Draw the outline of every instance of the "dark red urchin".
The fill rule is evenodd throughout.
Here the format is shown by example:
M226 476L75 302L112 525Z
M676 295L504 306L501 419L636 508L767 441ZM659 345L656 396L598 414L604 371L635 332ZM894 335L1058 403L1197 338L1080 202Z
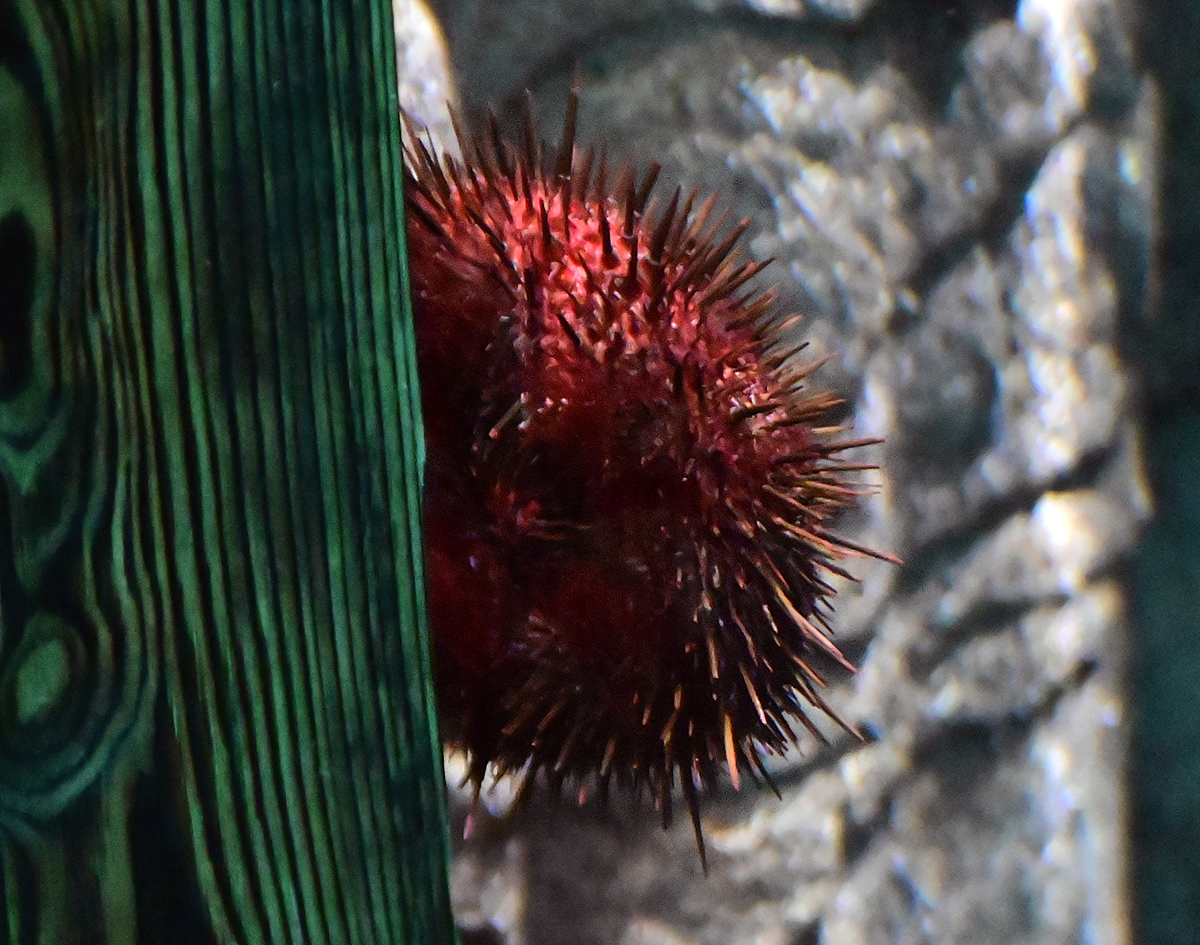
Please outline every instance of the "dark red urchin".
M777 318L773 294L737 293L766 263L740 262L735 248L748 220L719 241L711 199L693 216L694 193L681 204L679 189L661 212L646 209L657 166L638 185L627 167L610 193L605 160L574 149L576 97L572 94L562 143L549 161L529 122L523 149L504 143L493 118L488 135L475 142L459 132L464 159L439 158L414 133L407 156L406 201L427 450L425 517L430 601L443 734L468 752L470 777L478 787L488 768L561 787L618 784L649 791L668 823L676 776L699 836L698 790L711 788L725 764L737 786L741 767L766 778L760 752L780 752L795 739L794 722L823 737L804 711L813 706L850 728L821 697L814 653L853 669L830 639L828 573L846 575L837 562L848 555L875 554L827 531L827 522L859 495L841 474L866 467L836 461L837 453L863 443L837 442L823 420L838 400L801 389L814 365L798 366L784 342L797 316Z

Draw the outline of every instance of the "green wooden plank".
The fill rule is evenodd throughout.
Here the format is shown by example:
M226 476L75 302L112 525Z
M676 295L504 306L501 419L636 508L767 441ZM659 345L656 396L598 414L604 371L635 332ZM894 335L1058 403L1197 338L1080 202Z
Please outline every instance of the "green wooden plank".
M0 875L9 912L0 943L120 940L259 943L433 943L453 940L446 876L450 850L425 620L420 524L422 439L405 256L394 38L390 4L350 0L0 0L0 135L20 128L22 146L0 144L0 205L40 170L47 183L13 245L31 244L37 292L0 332L0 514L14 541L0 552L0 701L28 707L0 714ZM68 653L69 687L54 680L52 654Z

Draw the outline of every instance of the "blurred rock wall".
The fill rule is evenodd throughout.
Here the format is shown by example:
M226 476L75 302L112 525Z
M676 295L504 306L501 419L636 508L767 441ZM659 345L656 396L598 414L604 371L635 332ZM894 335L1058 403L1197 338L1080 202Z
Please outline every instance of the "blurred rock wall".
M804 312L810 352L840 354L816 379L848 397L858 433L888 437L877 453L881 491L842 530L903 556L905 565L859 564L862 585L843 587L837 634L862 671L833 688L830 701L872 736L862 745L831 729L829 747L807 743L774 767L783 800L763 789L728 790L707 805L710 871L703 877L686 824L663 833L652 811L536 802L515 814L504 810L503 785L455 853L454 890L460 923L478 940L527 945L874 945L878 943L1113 944L1130 942L1125 780L1128 747L1126 562L1150 509L1142 477L1136 378L1118 344L1124 325L1144 319L1153 302L1158 98L1136 59L1133 9L1118 0L603 0L440 0L427 12L410 0L397 0L403 103L448 141L444 102L454 85L469 118L488 102L510 123L528 87L547 135L555 137L573 69L582 68L581 143L606 143L610 157L663 162L669 183L720 192L731 219L753 217L751 252L779 260L767 273L782 284L781 307Z

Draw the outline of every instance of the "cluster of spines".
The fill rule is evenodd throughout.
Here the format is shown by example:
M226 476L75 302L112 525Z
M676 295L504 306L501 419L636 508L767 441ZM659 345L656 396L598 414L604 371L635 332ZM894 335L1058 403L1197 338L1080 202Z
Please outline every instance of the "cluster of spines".
M717 243L725 218L711 221L716 201L710 197L692 217L696 196L677 189L662 212L655 214L650 198L660 170L655 164L639 182L627 164L609 195L607 157L574 148L577 96L569 99L563 138L551 161L527 116L523 151L504 141L494 115L478 140L456 127L464 158L439 160L410 126L407 209L465 269L464 278L486 278L506 295L513 310L554 319L554 325L523 325L524 331L558 330L581 352L635 307L648 327L670 321L672 303L702 308L724 345L708 367L718 386L744 384L746 397L728 410L721 424L775 452L762 468L759 486L726 505L724 520L681 524L682 542L695 545L694 567L677 565L674 593L693 602L693 629L678 640L675 665L658 667L655 682L634 685L631 709L641 711L637 735L614 724L576 691L558 628L529 613L521 641L526 673L505 690L499 730L485 747L467 743L477 786L490 763L495 773L524 773L523 791L542 775L556 792L574 780L582 794L593 780L604 793L612 777L650 791L668 823L676 771L701 846L698 788L711 786L724 763L736 787L742 768L770 784L760 751L780 752L796 740L791 718L822 742L825 736L804 712L806 703L853 731L818 692L825 682L811 660L814 651L853 671L831 639L826 607L834 592L820 571L851 578L837 561L850 555L884 556L827 531L827 519L855 501L861 490L842 477L871 466L833 461L842 451L877 441L837 442L838 428L819 425L839 400L801 392L804 380L820 363L796 366L802 346L787 343L798 316L774 317L775 291L734 295L770 261L739 262L735 249L750 221L744 220ZM560 260L581 234L572 230L594 220L606 284L584 263L588 297L598 303L599 320L589 325L543 299L552 260ZM507 236L518 200L537 231L538 258L521 265ZM485 455L524 408L518 398L477 429L476 456ZM710 410L713 397L697 367L690 383L680 363L675 391L692 412ZM460 213L479 239L472 241L448 224ZM630 654L651 664L658 654Z
M510 199L522 199L529 213L538 216L543 254L553 255L556 242L571 243L571 212L604 206L613 199L621 210L621 234L628 248L623 265L625 275L617 290L624 296L646 292L646 311L658 309L667 293L705 284L697 299L730 297L774 260L737 261L734 250L751 223L745 217L718 242L713 242L724 227L725 215L711 221L718 195L712 195L691 215L699 191L693 190L680 207L682 188L678 187L651 229L644 225L662 165L653 163L639 182L630 164L624 165L614 181L613 198L608 190L608 160L602 152L597 166L595 147L580 152L574 144L578 99L574 92L569 100L563 138L550 167L530 113L526 115L523 152L504 140L495 114L488 114L487 135L475 139L465 133L456 115L452 120L464 157L460 161L448 156L439 160L434 147L406 117L409 186L446 207L456 202L493 249L493 258L461 257L513 299L532 305L537 275L532 269L517 270L490 214L500 211L511 225ZM732 300L741 312L730 328L751 326L769 312L777 293L773 290ZM620 262L608 212L597 212L603 260L609 266ZM456 242L421 201L409 201L408 209L449 247ZM559 234L551 227L551 202L535 193L539 184L557 187ZM687 258L687 264L666 284L664 259ZM643 286L639 271L644 262L650 278ZM800 316L794 316L782 328L790 327ZM520 298L516 286L522 286L526 298Z

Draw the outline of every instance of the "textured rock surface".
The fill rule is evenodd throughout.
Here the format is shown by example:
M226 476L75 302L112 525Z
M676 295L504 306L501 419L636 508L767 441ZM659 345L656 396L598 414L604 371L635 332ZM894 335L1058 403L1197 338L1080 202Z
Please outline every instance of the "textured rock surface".
M838 635L863 668L830 697L874 739L809 745L775 766L782 793L730 790L707 807L711 873L702 877L687 827L662 832L651 812L538 803L512 816L479 814L455 861L455 891L464 927L497 929L508 943L713 943L1122 943L1129 940L1123 777L1127 751L1125 559L1147 514L1131 377L1117 350L1120 324L1143 316L1155 234L1155 94L1134 66L1130 11L1109 0L1027 0L1019 4L712 2L641 4L538 3L538 17L515 0L440 8L466 102L506 102L531 83L545 128L555 129L574 61L585 68L580 134L644 165L657 158L671 181L721 192L731 217L753 216L753 253L776 258L784 305L808 313L803 335L841 356L820 378L849 397L861 432L886 435L883 490L848 528L906 558L905 567L861 566L862 586L845 588Z
M398 73L400 82L399 95L401 110L419 120L444 150L457 151L448 107L457 98L444 39L438 22L423 0L393 0Z

